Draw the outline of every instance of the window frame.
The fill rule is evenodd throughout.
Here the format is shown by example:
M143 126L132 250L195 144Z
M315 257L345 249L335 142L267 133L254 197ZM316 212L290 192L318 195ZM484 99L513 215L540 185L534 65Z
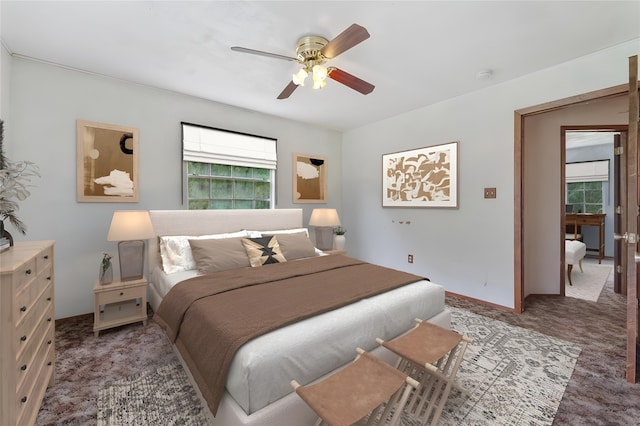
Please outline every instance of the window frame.
M189 183L189 162L205 164L230 166L233 174L233 167L269 170L269 209L275 209L276 201L277 139L273 138L206 126L181 121L182 139L182 202L190 210ZM236 183L246 179L238 177L229 176L235 189ZM211 202L216 200L212 195L209 187L208 209L211 209ZM231 201L232 205L237 200L248 200L237 198L232 193ZM254 196L251 200L254 209L256 200L254 191ZM214 178L209 168L209 179ZM250 179L254 182L260 182L260 179Z

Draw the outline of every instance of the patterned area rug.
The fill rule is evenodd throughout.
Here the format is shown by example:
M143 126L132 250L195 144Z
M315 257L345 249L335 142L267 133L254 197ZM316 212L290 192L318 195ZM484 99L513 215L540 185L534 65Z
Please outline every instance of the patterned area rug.
M469 392L468 397L453 389L442 413L441 425L551 425L568 381L572 374L577 358L581 351L580 346L472 313L462 309L449 307L452 312L452 329L475 339L474 343L469 345L456 381ZM203 409L180 364L173 363L157 369L106 384L99 390L98 405L98 425L207 425ZM401 422L402 426L413 426L421 423L410 415L404 415Z
M443 411L441 425L551 425L581 350L580 346L466 311L458 308L448 307L452 312L452 329L474 339L474 343L469 345L457 376L457 382L471 395L467 398L454 389Z
M99 390L98 399L98 415L97 426L162 425L204 426L208 424L198 397L180 363L175 362L165 366L126 378L107 383Z
M572 281L573 285L569 286L568 280L565 273L565 296L597 302L604 286L613 268L610 266L594 264L583 262L583 273L577 264L573 269L572 274Z

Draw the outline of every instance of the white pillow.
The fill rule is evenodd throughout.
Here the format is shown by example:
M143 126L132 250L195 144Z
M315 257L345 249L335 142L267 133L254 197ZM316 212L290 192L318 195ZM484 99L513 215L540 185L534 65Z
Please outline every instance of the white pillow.
M247 231L250 232L257 232L261 234L273 235L282 234L290 234L294 233L305 232L306 236L309 237L309 233L307 228L295 228L291 229L270 230L256 231Z
M196 263L193 257L190 244L188 239L221 239L239 237L249 237L248 231L239 231L232 233L217 234L196 236L160 236L160 252L162 260L162 267L164 272L168 274L183 271L196 269Z

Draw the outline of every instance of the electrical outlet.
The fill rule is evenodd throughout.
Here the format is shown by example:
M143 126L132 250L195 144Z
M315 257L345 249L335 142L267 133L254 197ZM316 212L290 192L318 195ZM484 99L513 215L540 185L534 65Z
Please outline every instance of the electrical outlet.
M484 188L484 197L485 199L494 198L495 200L496 196L496 188Z
M410 254L408 256L408 263L413 263L413 256L414 255Z

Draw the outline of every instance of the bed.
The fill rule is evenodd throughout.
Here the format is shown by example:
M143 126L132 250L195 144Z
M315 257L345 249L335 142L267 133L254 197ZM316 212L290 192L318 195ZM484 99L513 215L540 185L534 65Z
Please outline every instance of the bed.
M174 347L197 390L210 412L213 425L240 425L313 424L315 415L290 388L289 381L294 378L301 383L308 383L330 374L353 359L355 348L359 346L392 362L391 353L376 347L375 336L389 340L409 330L413 325L413 319L419 317L448 328L450 327L450 314L444 307L444 291L442 287L424 280L404 284L397 284L396 288L359 299L334 309L327 309L303 319L249 339L236 350L224 377L224 388L220 399L214 403L210 400L211 394L203 383L206 368L198 368L185 344L196 328L192 326L182 331L185 343L176 338ZM163 243L172 236L192 236L208 243L211 236L230 235L247 235L251 237L273 235L284 243L289 237L305 232L302 209L278 209L274 210L180 210L176 211L160 210L149 211L157 238L149 241L149 301L155 312L167 312L166 306L176 302L176 294L181 294L179 289L187 289L202 278L197 269L175 270L169 266L165 272L160 251L161 236ZM340 256L326 256L314 248L314 256L286 262L281 265L264 265L260 275L266 271L280 274L279 267L292 279L302 280L300 270L334 274L334 268L350 268L369 267L356 259ZM256 272L259 268L240 268L213 274L221 280L231 281L244 273ZM199 330L203 341L209 339L209 331ZM164 311L160 307L168 293ZM165 327L166 314L159 322ZM195 251L199 247L192 241ZM170 265L165 256L164 263Z

